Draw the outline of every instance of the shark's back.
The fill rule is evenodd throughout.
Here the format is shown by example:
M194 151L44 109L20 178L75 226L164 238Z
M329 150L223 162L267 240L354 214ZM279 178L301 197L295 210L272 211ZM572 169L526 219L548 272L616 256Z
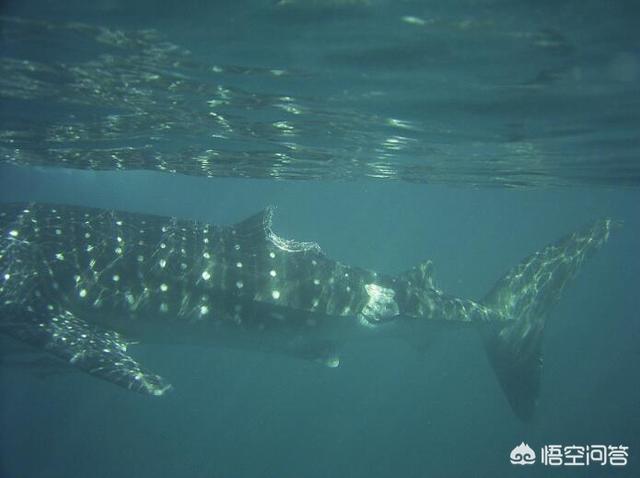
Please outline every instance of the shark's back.
M134 317L143 312L180 319L204 317L220 306L221 296L286 308L332 315L352 315L363 307L366 298L355 293L376 277L374 273L346 266L328 259L315 243L296 242L278 237L271 229L271 210L267 209L237 224L224 227L193 221L156 216L69 206L11 204L3 206L1 214L0 267L5 279L5 295L13 289L24 297L35 286L53 301L70 308L86 306L113 312L122 311Z

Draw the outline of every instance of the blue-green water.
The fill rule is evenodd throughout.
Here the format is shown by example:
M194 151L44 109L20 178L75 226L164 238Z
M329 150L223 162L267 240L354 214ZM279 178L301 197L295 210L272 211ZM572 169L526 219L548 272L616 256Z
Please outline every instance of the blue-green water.
M281 356L202 347L139 344L132 353L174 384L173 392L159 399L133 394L81 373L57 373L43 378L22 368L0 367L0 475L8 477L307 477L636 476L640 473L640 301L638 294L640 220L637 213L638 37L633 31L633 3L571 2L560 7L554 2L462 2L454 7L445 2L359 2L355 5L318 7L314 1L285 10L270 1L231 3L112 2L40 5L36 8L7 3L2 33L1 147L0 201L45 201L160 214L231 224L271 204L277 206L274 228L283 237L317 241L331 258L395 275L430 257L435 263L435 282L447 293L480 300L503 273L527 255L596 218L611 217L624 224L583 268L552 312L545 327L542 390L534 420L524 424L513 415L488 362L475 329L445 330L420 351L400 341L348 343L335 370ZM109 48L115 60L108 69L100 46L82 43L96 33L67 26L69 21L132 32L152 28L191 51L197 65L174 67L191 81L174 98L168 83L131 92L118 74L135 76L142 60L125 58L160 41ZM624 467L511 466L509 451L524 440L537 451L544 445L628 445L630 462ZM147 58L158 75L170 75L171 61L162 56ZM38 64L34 76L5 60L23 58ZM191 160L207 150L216 150L207 172ZM218 108L215 124L204 122L210 111L204 99L220 101L229 101ZM67 25L59 28L20 27L26 20ZM291 98L300 114L285 110L273 96ZM158 171L157 165L185 165L184 175ZM222 79L200 65L220 65ZM288 76L264 72L282 68ZM55 85L55 94L40 94Z
M638 298L634 292L640 265L636 248L640 226L634 207L639 196L633 191L594 190L538 191L470 190L379 182L325 183L198 179L143 173L77 173L13 171L2 178L3 199L42 200L170 214L230 224L267 204L277 204L275 230L286 237L317 240L330 257L391 273L403 271L428 256L435 260L437 284L449 293L480 299L500 275L524 256L595 217L610 216L624 221L624 225L585 267L552 314L545 329L544 352L545 363L540 404L533 422L524 425L512 414L485 357L481 342L475 330L443 331L422 354L401 342L349 344L343 352L341 367L334 370L284 357L197 347L138 345L134 354L173 382L175 391L160 400L131 394L82 374L57 375L40 380L20 369L2 371L2 456L5 476L352 476L509 476L519 471L508 463L508 451L523 440L535 447L547 444L622 444L632 447L628 469L570 471L578 476L636 476L640 390L636 375L640 364ZM533 476L567 473L539 466L526 472Z

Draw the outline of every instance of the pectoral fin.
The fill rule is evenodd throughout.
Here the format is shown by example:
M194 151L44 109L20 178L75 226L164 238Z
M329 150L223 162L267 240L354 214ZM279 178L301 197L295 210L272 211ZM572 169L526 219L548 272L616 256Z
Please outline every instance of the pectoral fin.
M158 396L162 395L172 387L161 377L147 371L135 360L127 354L127 343L120 334L91 325L68 311L53 311L45 318L37 317L32 313L28 313L28 320L22 320L9 326L5 323L1 330L16 338L46 351L66 361L70 364L90 374L137 392Z
M288 353L297 358L315 361L330 368L335 368L339 366L340 360L336 344L327 340L306 340L301 338L289 344Z

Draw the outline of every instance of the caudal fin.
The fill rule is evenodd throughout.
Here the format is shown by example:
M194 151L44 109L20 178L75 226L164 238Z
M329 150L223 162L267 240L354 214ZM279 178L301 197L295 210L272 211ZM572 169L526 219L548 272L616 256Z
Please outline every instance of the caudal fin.
M496 320L483 329L485 343L489 359L508 400L516 415L523 420L530 419L533 414L539 394L542 365L542 338L545 321L552 307L558 300L569 281L574 278L583 262L588 257L606 242L613 224L612 220L607 219L596 222L584 230L571 234L535 253L513 268L499 281L485 298L483 304L497 313L500 320Z

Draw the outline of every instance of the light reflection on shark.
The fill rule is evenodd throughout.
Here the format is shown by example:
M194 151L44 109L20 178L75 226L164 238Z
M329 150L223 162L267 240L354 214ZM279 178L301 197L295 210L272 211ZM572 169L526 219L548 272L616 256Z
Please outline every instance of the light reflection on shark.
M426 336L432 323L466 324L481 331L491 363L515 413L525 420L533 414L540 387L542 328L551 308L585 259L607 240L613 222L604 219L535 253L507 273L481 302L448 296L435 286L429 260L396 277L342 264L325 256L317 244L287 240L275 234L271 227L272 209L267 209L235 225L226 227L172 218L77 207L42 204L7 204L0 206L0 331L51 353L86 372L138 392L161 396L172 386L140 364L126 351L132 340L143 342L201 343L281 353L338 367L340 345L348 340L395 336L408 338Z

